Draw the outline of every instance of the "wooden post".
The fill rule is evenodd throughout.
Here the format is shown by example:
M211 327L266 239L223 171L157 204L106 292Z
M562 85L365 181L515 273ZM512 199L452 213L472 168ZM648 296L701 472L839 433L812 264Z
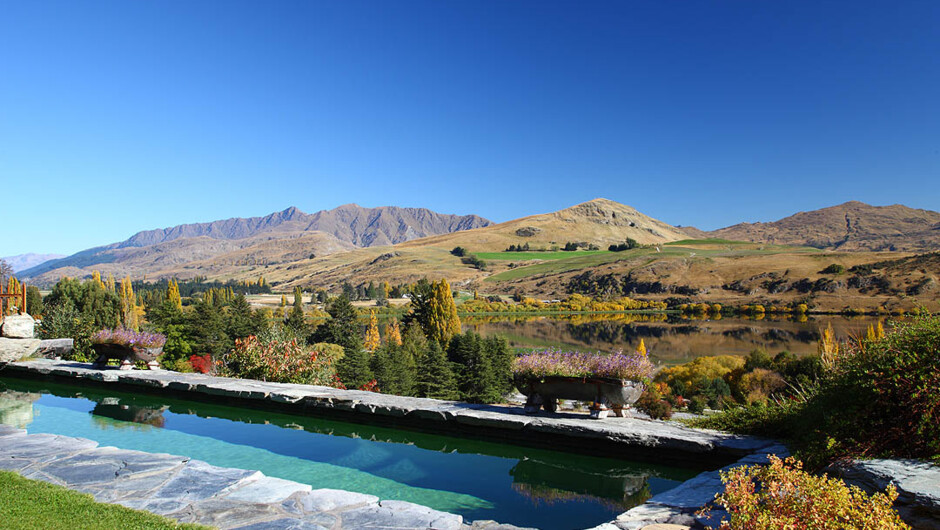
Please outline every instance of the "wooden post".
M21 309L21 314L27 314L26 299L26 284L22 282L21 287L22 302Z

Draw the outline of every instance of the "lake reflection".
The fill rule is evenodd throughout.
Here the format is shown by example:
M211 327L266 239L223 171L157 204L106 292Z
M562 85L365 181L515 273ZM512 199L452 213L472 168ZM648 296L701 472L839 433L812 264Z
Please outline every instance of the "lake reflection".
M628 350L635 348L642 338L653 359L670 364L684 363L697 357L728 354L743 355L759 347L773 354L786 350L798 354L815 353L820 331L831 323L838 338L843 339L864 334L869 324L878 323L878 317L809 316L803 323L792 319L766 317L762 319L724 318L717 320L698 320L677 315L657 314L624 314L620 313L561 316L462 317L464 329L471 329L483 335L501 335L507 338L514 347L556 347L567 349L610 351L621 349ZM887 328L889 320L881 318Z

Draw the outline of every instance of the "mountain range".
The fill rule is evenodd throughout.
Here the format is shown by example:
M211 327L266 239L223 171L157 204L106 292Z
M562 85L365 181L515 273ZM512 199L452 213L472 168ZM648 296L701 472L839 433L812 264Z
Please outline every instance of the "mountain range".
M503 293L522 292L554 297L563 296L582 275L616 275L618 284L659 297L691 292L721 302L737 297L748 300L775 293L781 303L800 297L832 298L825 304L837 309L854 295L862 306L877 298L878 304L893 303L900 293L931 293L940 276L939 259L917 258L917 254L940 249L940 213L897 205L873 206L854 201L763 223L743 223L709 232L668 224L615 201L596 199L555 212L521 218L497 224L477 216L442 215L425 209L388 207L364 208L352 204L308 215L293 207L264 217L232 219L139 232L123 242L91 249L20 272L35 284L53 284L61 275L84 277L96 270L118 276L229 279L255 279L261 274L278 289L337 289L342 282L388 281L392 283L410 283L422 277L446 277L456 286ZM833 280L819 272L833 262L849 268L874 264L887 260L914 260L890 266L882 279ZM603 250L630 238L645 246L630 252L545 252L573 243L585 250L590 244ZM460 246L486 263L482 266L450 252ZM526 254L503 252L511 247L532 249Z
M138 232L125 241L85 250L64 258L50 260L21 271L20 275L39 283L53 282L62 276L84 276L95 270L120 276L129 275L138 276L159 274L161 270L217 257L229 263L263 264L372 246L389 245L438 234L487 226L493 223L479 216L442 214L423 208L406 208L390 206L365 208L352 203L308 215L294 207L262 217L234 218L205 223L185 224L168 228Z

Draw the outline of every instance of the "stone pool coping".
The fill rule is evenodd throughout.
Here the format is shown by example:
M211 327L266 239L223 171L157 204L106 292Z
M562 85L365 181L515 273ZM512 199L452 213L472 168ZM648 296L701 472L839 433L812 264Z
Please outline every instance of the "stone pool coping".
M520 407L513 407L470 404L460 402L398 396L355 390L341 390L328 387L268 382L157 370L119 370L115 368L96 369L85 363L39 359L7 364L2 374L27 378L49 378L122 390L172 396L319 417L489 439L557 450L642 460L707 469L722 466L774 446L777 441L690 428L674 423L633 418L610 418L596 421L574 413L541 413L535 416L525 415Z
M467 525L461 516L402 501L381 501L375 496L341 490L323 489L314 490L308 485L268 476L258 471L218 467L182 456L158 454L99 446L96 441L52 434L29 434L23 430L0 424L0 469L15 471L27 478L47 482L92 495L99 502L111 503L148 511L186 523L196 523L226 529L253 529L331 530L372 528L464 530L518 530L515 526L498 524L492 521L477 521Z

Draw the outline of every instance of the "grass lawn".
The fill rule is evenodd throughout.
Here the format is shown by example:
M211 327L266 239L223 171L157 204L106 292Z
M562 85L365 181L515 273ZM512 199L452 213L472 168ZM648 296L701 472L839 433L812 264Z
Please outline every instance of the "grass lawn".
M585 250L581 251L545 251L501 252L475 252L472 254L483 260L496 261L518 261L541 260L553 260L566 259L579 256L602 254L610 254L610 251L602 250Z
M63 487L27 479L14 472L0 471L0 526L6 529L17 530L41 529L45 530L100 529L205 529L210 527L188 524L184 525L151 513L133 510L117 505L98 503L89 495L76 492Z

